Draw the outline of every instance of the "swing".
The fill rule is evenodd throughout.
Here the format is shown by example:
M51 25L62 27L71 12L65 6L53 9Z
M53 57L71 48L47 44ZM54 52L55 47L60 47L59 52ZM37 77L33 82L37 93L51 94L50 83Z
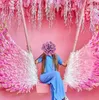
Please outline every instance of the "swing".
M80 19L77 30L74 44L73 49L72 53L73 52L74 52L76 48L78 38L79 34L82 21L84 14L85 7L86 3L87 0L85 0L83 4L82 10L81 14ZM50 90L49 85L39 82L36 84L36 92L39 93L49 93ZM25 33L27 33L27 30L25 21L24 14L22 6L22 0L21 3L21 8L23 20L24 23ZM67 83L65 83L64 86L65 92L67 92ZM24 36L26 36L26 40L27 39L27 35ZM28 40L27 41L27 43L29 43Z

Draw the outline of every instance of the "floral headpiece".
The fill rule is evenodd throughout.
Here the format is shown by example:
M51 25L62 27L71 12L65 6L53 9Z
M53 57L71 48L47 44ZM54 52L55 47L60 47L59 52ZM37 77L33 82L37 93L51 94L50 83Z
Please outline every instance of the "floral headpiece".
M47 42L42 45L42 49L46 55L51 55L55 53L56 48L55 44L54 44L50 41L48 42Z

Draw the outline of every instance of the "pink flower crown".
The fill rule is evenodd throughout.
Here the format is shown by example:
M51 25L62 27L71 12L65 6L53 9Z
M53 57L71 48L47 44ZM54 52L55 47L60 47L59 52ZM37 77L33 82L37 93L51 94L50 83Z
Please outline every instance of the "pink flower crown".
M55 53L56 48L55 44L54 44L50 41L48 42L47 42L42 45L42 49L46 55L51 55Z

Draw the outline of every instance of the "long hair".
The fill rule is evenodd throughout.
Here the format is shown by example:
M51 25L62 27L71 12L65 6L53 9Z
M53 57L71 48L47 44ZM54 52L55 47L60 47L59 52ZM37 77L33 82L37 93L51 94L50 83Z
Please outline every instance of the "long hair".
M46 61L46 54L44 52L42 55L42 68L41 73L44 73ZM54 54L52 55L54 66L55 64L55 70L58 70L59 67L57 59L56 54Z

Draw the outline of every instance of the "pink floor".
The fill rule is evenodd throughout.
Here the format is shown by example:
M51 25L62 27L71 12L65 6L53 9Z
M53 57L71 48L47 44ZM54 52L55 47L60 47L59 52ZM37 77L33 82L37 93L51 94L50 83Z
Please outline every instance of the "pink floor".
M5 91L1 89L0 96L0 100L51 100L51 98L50 94L37 94L35 91L35 90L30 93L26 94L20 94L18 95L14 93L5 92ZM67 93L68 96L70 100L99 100L99 88L97 88L91 91L92 92L85 91L79 92L79 93L74 90L69 89Z

